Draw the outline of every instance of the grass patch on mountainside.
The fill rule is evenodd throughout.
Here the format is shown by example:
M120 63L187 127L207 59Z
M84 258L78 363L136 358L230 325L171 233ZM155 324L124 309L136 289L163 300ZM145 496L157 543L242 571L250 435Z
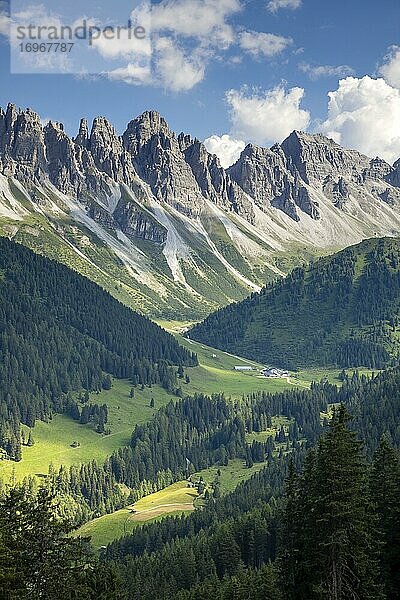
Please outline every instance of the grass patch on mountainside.
M204 480L207 487L211 487L215 480L219 480L221 494L225 494L232 491L242 482L247 480L255 473L265 467L266 463L256 463L251 467L247 467L242 459L233 459L229 461L228 465L219 466L215 465L201 471L192 476L193 481L197 481L201 476Z
M308 386L314 381L326 380L331 383L341 387L342 383L340 376L342 369L334 368L310 368L305 370L299 370L298 372L294 372L291 376L291 381L298 385L302 385L306 384ZM375 370L362 367L360 368L349 368L345 369L346 373L351 376L354 371L357 370L359 374L369 377L379 372L376 368Z
M102 516L87 523L76 530L75 535L90 537L93 546L96 550L121 537L130 533L138 526L142 524L160 520L167 516L178 516L191 511L195 508L194 503L197 497L196 489L188 487L188 481L179 481L160 491L146 496L134 504L123 508L111 514ZM210 490L214 481L218 479L221 493L225 494L234 490L241 482L245 481L264 467L266 463L258 463L249 468L245 466L245 462L239 459L229 460L228 466L213 466L192 475L192 481L198 481L201 476ZM199 507L202 503L201 498L199 498Z
M111 514L100 517L85 524L78 529L75 534L91 538L93 547L97 549L121 537L130 533L139 525L162 519L166 516L177 515L192 511L194 507L193 503L197 496L196 490L188 487L188 481L182 481L173 484L162 490L146 496L134 504L123 508Z
M271 427L263 431L247 433L246 436L246 442L251 445L255 441L264 443L270 437L274 437L278 433L282 426L287 434L288 432L291 421L287 417L278 415L280 416L272 416L272 423Z
M38 420L32 431L35 444L30 447L23 447L22 460L18 463L6 460L0 460L0 477L10 478L14 472L17 479L21 479L28 475L46 475L51 462L56 469L61 465L69 466L94 460L103 461L115 450L129 443L135 425L148 421L160 407L168 403L173 396L158 385L142 390L136 387L134 399L129 397L131 385L127 380L114 380L112 390L90 394L90 403L107 404L109 413L109 417L107 425L111 430L111 435L101 435L94 431L90 425L83 425L64 415L54 415L53 419L47 423ZM154 398L154 408L150 408L150 400ZM77 441L79 446L74 448L70 445ZM24 427L27 437L28 428Z

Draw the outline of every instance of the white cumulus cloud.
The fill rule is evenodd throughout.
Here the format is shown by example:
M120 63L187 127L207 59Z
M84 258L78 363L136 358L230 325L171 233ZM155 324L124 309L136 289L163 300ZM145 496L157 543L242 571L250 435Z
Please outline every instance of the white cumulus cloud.
M391 46L389 54L385 58L385 63L381 66L379 70L379 74L383 77L388 84L394 87L400 88L400 46Z
M292 39L270 33L250 31L245 31L240 33L239 40L240 47L254 57L271 57L282 52L284 50L292 43Z
M9 38L10 36L10 29L11 21L9 15L9 4L3 0L0 0L0 35Z
M92 39L92 47L98 51L103 56L108 59L115 59L119 58L126 59L131 63L136 63L141 59L146 59L150 60L152 50L151 33L151 11L147 5L143 4L135 8L130 15L131 25L131 29L124 27L120 27L118 34L110 37L103 29L100 36ZM143 28L143 35L139 38L131 33L137 27Z
M325 65L314 66L307 63L301 63L298 68L305 73L307 73L312 80L316 80L323 77L344 77L355 74L353 68L347 65L341 65L337 66Z
M10 20L8 16L0 14L0 35L1 35L8 38L10 34Z
M348 77L340 81L337 90L329 93L328 116L321 126L322 131L346 147L352 147L372 157L378 155L390 163L400 157L400 90L390 86L383 78L375 79L368 76L361 78Z
M132 62L122 67L116 68L106 73L107 77L111 80L117 81L121 81L130 85L136 85L151 84L151 69L146 65L144 66L134 62Z
M264 91L244 89L238 90L231 90L226 93L226 99L230 108L233 131L238 137L262 145L267 145L281 141L295 129L303 130L308 128L310 121L310 113L300 107L304 94L304 89L299 87L290 88L286 91L283 86L278 86L272 89Z
M291 9L293 10L298 8L301 6L302 2L301 0L270 0L267 5L267 7L269 11L274 13L281 9Z
M120 56L126 55L127 65L109 72L108 76L113 79L119 79L127 83L151 85L175 92L183 92L191 89L204 79L207 67L210 61L216 58L219 52L230 47L235 40L235 33L228 19L242 9L240 0L163 0L157 4L152 4L149 16L151 20L152 63L153 71L149 78L144 67L137 64L138 60L131 60L130 56L131 50L135 51L131 41L124 40L109 47L101 39L96 48ZM142 11L147 19L146 9L140 6L134 15L138 24L143 21Z
M156 55L155 62L156 76L162 85L166 88L177 92L190 90L204 78L205 72L205 65L201 56L193 53L190 57L169 38L159 38L155 44Z
M226 20L241 9L241 4L239 0L165 0L152 6L152 25L153 31L170 32L176 35L204 39L209 45L217 44L230 45L233 40L233 30Z
M246 145L244 141L236 139L227 134L221 135L223 136L214 135L204 140L204 145L211 154L215 154L220 160L222 167L227 168L236 162Z

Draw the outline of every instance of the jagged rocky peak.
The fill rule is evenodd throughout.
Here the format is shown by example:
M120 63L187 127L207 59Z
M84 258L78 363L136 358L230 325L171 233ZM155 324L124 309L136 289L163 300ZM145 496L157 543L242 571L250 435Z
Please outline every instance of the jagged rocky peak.
M43 130L39 115L29 108L24 111L15 112L14 107L8 107L6 118L12 129L12 145L9 149L12 155L17 159L25 160L34 159L32 160L44 159L43 136Z
M363 174L364 180L368 179L377 181L385 179L390 176L393 171L393 167L383 159L377 157L369 161L369 166L364 170Z
M175 138L175 134L170 129L166 120L156 111L146 111L141 115L128 123L127 128L123 136L124 144L128 151L135 155L143 145L146 145L153 136L162 136L166 138Z
M357 151L343 148L333 140L321 134L310 134L298 131L294 131L282 142L281 146L287 159L288 166L291 170L295 168L306 183L316 180L323 181L330 175L342 175L358 184L363 182L363 172L370 168L370 159Z
M200 144L199 139L198 141L196 137L194 140L189 134L185 134L184 132L181 132L178 137L178 143L180 148L182 152L185 152L188 148L194 144Z
M197 139L193 139L181 133L178 139L186 160L190 166L200 189L204 197L226 210L236 212L251 222L254 222L254 210L251 202L237 183L233 181L225 169L222 168L218 157L208 152L204 144Z
M186 161L177 137L170 129L164 118L156 111L150 111L143 114L129 123L123 137L124 148L131 154L133 164L140 177L149 184L154 195L157 199L165 202L186 215L193 217L200 215L204 200L191 168Z
M89 135L88 123L86 119L81 120L78 134L74 141L76 149L77 160L82 166L84 170L89 169L91 175L93 175L93 170L97 169L118 183L124 183L131 186L136 177L136 173L130 156L123 146L122 138L118 135L115 129L105 116L99 116L94 119Z
M103 116L97 116L93 121L92 127L90 135L90 146L97 145L109 146L117 142L120 144L120 141L114 128L107 118Z
M6 141L7 130L6 129L6 114L2 107L0 107L0 154L3 154L4 152ZM0 162L1 160L1 155L0 157Z
M294 220L300 221L299 210L307 214L314 219L319 219L320 215L317 202L312 199L309 191L295 169L291 172L288 167L288 161L281 147L275 144L270 150L250 143L242 152L238 161L228 169L228 173L231 177L255 202L260 209L264 211L272 206L281 210Z
M44 128L44 134L46 150L48 176L51 182L61 191L66 194L72 194L77 195L83 184L83 177L77 167L75 156L74 144L65 132L62 124L50 121Z
M1 170L3 174L15 176L24 184L30 184L32 180L39 181L46 169L46 155L43 129L39 115L30 109L22 110L18 111L14 104L9 104L1 124L2 133L1 138L1 155L0 159L1 163Z
M259 206L269 203L276 195L280 195L283 189L284 183L284 177L287 170L284 158L277 152L251 144L248 144L242 152L238 161L227 170L227 172L233 181L237 182L243 190L253 198Z
M44 136L46 147L48 143L52 144L54 140L68 140L69 144L73 147L73 143L65 132L63 124L58 122L52 121L50 120L43 129Z
M15 177L28 188L50 181L62 192L82 201L89 207L92 202L99 204L110 216L114 213L120 200L119 211L128 231L138 230L143 237L160 241L164 238L145 217L137 215L137 208L124 206L121 197L122 186L126 185L140 204L151 202L149 189L155 199L190 217L197 218L205 208L212 209L210 202L228 212L235 212L252 223L256 223L257 207L267 213L273 206L298 222L304 214L317 220L326 205L324 200L345 211L349 199L368 196L392 206L400 204L400 160L392 167L380 158L370 159L356 151L344 149L334 141L320 134L309 134L294 130L283 142L268 149L252 144L247 145L237 162L228 169L223 169L217 156L209 153L202 142L184 133L177 135L170 129L166 120L156 111L147 111L129 123L123 135L119 136L110 122L104 116L95 118L90 129L86 119L82 119L76 139L71 139L64 130L62 123L50 122L44 128L38 115L30 109L20 110L10 103L5 111L0 108L0 174ZM99 213L98 219L109 218Z
M82 118L80 122L79 131L77 136L74 140L75 144L84 148L88 148L89 139L89 135L88 122L86 118Z
M393 168L390 174L386 177L386 181L395 187L396 187L400 188L400 158L393 164Z
M15 105L11 103L9 103L5 112L2 108L0 115L0 131L1 135L0 142L0 148L2 153L6 153L11 156L12 151L15 133L15 125L17 118L21 111L19 111Z
M287 159L287 164L291 172L297 171L305 183L313 185L317 182L322 182L322 191L333 200L337 207L342 208L349 197L351 186L361 186L367 182L385 182L395 187L399 186L400 178L395 168L379 157L371 159L355 150L344 148L334 141L321 134L309 134L295 130L281 145ZM381 198L380 191L376 190L376 199ZM335 189L331 188L331 181Z
M15 122L19 112L20 112L14 104L10 103L8 103L6 111L5 116L6 125L8 129L12 127L14 122Z
M96 117L93 122L89 140L87 146L93 158L95 164L98 169L103 172L116 181L126 183L129 185L132 179L135 175L134 169L129 154L125 152L122 141L109 121L104 117Z

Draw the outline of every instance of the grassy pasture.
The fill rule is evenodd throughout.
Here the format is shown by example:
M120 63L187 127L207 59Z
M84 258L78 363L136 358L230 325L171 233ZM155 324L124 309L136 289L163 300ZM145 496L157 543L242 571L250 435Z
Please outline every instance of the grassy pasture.
M141 524L158 520L168 515L180 515L194 509L193 503L197 496L196 490L188 487L187 481L182 481L173 484L162 490L146 496L133 505L128 506L111 514L100 517L85 524L76 531L76 535L92 537L92 546L97 549L110 542L132 532L134 528Z
M111 390L90 394L90 403L108 404L109 418L107 426L111 428L111 434L107 436L96 433L90 425L82 425L68 417L63 415L54 415L53 419L47 423L38 420L32 431L35 443L32 447L23 447L22 460L17 463L5 460L0 461L0 477L10 478L14 470L17 480L32 474L43 475L47 474L50 462L57 469L61 464L68 466L94 460L103 461L116 449L129 443L134 426L149 420L159 408L170 401L171 395L159 386L154 386L150 389L146 387L143 391L139 388L135 388L135 396L132 400L129 395L132 386L125 380L113 380L113 386ZM72 442L79 442L80 446L75 448L71 447ZM151 398L154 398L155 405L154 409L150 407ZM28 429L24 427L26 434Z

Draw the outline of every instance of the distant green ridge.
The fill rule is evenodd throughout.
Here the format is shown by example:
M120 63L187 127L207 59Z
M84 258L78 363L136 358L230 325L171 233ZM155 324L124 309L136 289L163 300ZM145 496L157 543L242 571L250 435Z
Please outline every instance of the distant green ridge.
M350 247L330 257L324 257L306 267L296 268L283 280L268 285L260 292L239 303L230 305L212 314L188 333L190 338L223 350L269 364L292 369L304 367L336 365L341 367L360 366L379 368L398 363L400 354L400 241L397 237L366 240L355 246Z

